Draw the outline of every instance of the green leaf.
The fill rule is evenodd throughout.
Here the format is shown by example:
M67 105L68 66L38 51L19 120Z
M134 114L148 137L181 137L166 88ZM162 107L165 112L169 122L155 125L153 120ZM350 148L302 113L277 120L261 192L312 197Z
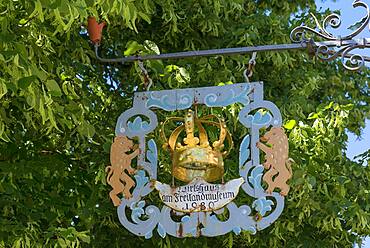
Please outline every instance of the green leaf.
M143 46L138 43L135 41L129 41L126 46L127 49L125 50L124 55L127 56L132 55L136 53L141 50L143 50Z
M160 50L158 46L153 42L148 40L146 40L145 39L144 44L145 49L146 49L153 52L158 55L160 54Z
M311 113L307 119L310 119L308 120L312 119L316 119L320 116L316 113Z
M326 106L325 107L324 109L326 110L329 109L333 106L334 102L331 102Z
M18 80L18 87L22 89L25 89L29 87L33 81L34 81L38 78L34 75L31 76L25 77L24 77Z
M90 138L94 136L95 134L95 130L94 126L89 123L85 121L80 125L79 124L78 131L80 134Z
M231 248L233 247L233 235L234 234L230 233L228 239L228 247Z
M111 148L112 142L108 142L108 141L104 143L103 146L103 150L107 153L109 153Z
M67 244L65 240L61 238L58 238L58 244L59 244L61 248L67 248Z
M52 9L55 9L61 6L61 4L62 0L54 0L54 2L50 4L49 3L49 7Z
M352 104L349 104L341 106L341 109L346 110L348 111L353 109L354 108L354 104L350 103Z
M135 41L129 41L126 46L127 48L125 52L124 53L125 57L126 56L132 55L141 50L143 50L144 47Z
M179 72L181 76L185 81L189 81L190 79L190 75L186 69L182 67L180 67L179 70Z
M293 129L296 124L296 121L294 120L290 120L284 125L284 129L285 128L289 130Z
M19 56L20 55L16 54L13 59L14 63L15 66L19 67Z
M44 21L44 18L42 6L41 2L38 0L35 3L35 9L38 13L39 20L42 22Z
M90 239L91 240L89 235L86 235L88 234L84 232L80 232L79 234L78 232L78 236L77 234L78 238L80 238L83 242L87 243L90 243Z
M23 25L27 23L27 20L25 19L21 19L19 22L20 25Z
M50 95L60 97L62 94L62 92L58 84L55 80L47 80L45 83L46 86L48 90L48 92Z
M149 0L144 0L143 3L144 3L144 7L146 12L151 12L152 11L151 8L149 4Z
M41 98L43 97L39 98L39 104L38 108L39 106L38 110L41 116L42 125L44 125L47 119L46 115L46 111L45 111L43 98Z
M138 15L149 24L151 24L151 20L149 16L142 12L138 12Z
M5 83L0 79L0 100L8 91Z
M33 75L37 76L41 81L43 81L47 80L47 74L42 70L41 70L38 68L33 64L32 66L31 64L31 70Z
M313 187L316 185L316 178L313 176L309 176L308 179L309 184Z

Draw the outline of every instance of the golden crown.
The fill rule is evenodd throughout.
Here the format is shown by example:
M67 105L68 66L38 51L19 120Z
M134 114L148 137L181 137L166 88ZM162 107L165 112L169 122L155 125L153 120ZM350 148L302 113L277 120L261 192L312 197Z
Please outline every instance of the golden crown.
M233 147L233 142L224 120L214 115L208 115L201 118L197 118L193 111L189 110L184 118L178 117L173 117L166 120L162 125L161 132L163 138L167 143L164 145L171 150L172 156L172 173L174 177L184 182L189 182L199 176L208 182L212 182L222 178L224 171L224 166L223 159ZM219 135L218 140L214 141L211 147L209 140L208 135L202 124L205 124L218 127L219 129ZM165 135L165 126L168 121L180 121L185 123L175 128L168 139ZM185 129L186 136L182 143L178 141L180 134L182 134ZM229 148L228 151L223 151L225 139L227 139ZM198 137L194 136L197 130ZM212 120L217 119L217 122Z

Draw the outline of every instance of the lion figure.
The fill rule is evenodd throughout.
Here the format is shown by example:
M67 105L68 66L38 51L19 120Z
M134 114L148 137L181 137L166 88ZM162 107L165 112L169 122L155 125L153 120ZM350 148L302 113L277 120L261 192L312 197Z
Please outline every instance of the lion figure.
M108 172L107 179L107 183L113 187L109 194L114 206L119 206L121 202L120 198L117 195L120 193L124 193L126 199L133 197L130 192L130 189L135 186L135 183L129 175L127 175L125 171L132 175L137 171L131 167L131 163L132 159L139 155L139 149L134 147L133 141L129 139L125 136L116 136L111 147L111 151L110 156L111 166L106 166L106 172ZM127 154L130 150L135 150L131 153Z
M267 146L261 142L257 142L257 147L262 150L265 154L265 160L264 167L269 170L264 174L263 179L268 185L267 193L272 193L276 187L277 188L281 189L280 194L284 196L288 194L290 188L287 182L292 176L291 162L288 156L288 139L285 133L283 128L279 127L272 127L260 140L270 145L271 147Z

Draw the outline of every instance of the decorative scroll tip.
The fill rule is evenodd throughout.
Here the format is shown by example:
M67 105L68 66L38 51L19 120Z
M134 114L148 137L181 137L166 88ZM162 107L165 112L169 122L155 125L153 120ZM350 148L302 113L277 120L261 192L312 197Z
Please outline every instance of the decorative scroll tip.
M97 22L95 17L89 17L88 20L88 32L91 42L95 45L99 45L101 41L102 35L102 31L106 24L105 22L100 23L100 24Z
M290 39L295 43L307 43L311 42L313 36L318 37L328 42L313 42L317 45L313 47L318 58L324 61L330 61L340 57L343 65L348 70L355 71L361 69L365 64L365 56L358 54L350 54L349 52L355 49L362 49L370 47L368 39L355 40L354 38L360 34L370 23L370 7L363 1L359 0L355 0L352 5L354 8L361 7L366 10L366 14L362 19L351 26L352 31L350 34L343 36L332 34L327 28L331 28L335 29L340 27L341 23L341 19L339 15L334 13L331 14L326 17L321 24L315 16L311 13L310 14L315 23L315 27L310 27L303 24L293 29L290 35ZM336 45L337 49L328 48ZM309 37L306 36L310 33ZM368 59L366 56L366 62Z

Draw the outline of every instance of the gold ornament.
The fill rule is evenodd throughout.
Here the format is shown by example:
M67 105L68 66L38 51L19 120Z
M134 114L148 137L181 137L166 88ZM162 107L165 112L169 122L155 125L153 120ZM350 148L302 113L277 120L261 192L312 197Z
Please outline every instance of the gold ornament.
M175 178L184 182L191 182L193 179L198 177L203 179L208 182L212 182L221 179L224 173L224 164L223 159L229 152L233 145L232 139L223 120L214 115L209 115L201 118L197 118L192 110L189 110L185 116L185 118L173 117L166 120L162 125L161 131L163 139L167 141L165 145L171 150L172 156L172 173ZM219 129L219 138L210 145L207 133L202 124L205 124L218 127ZM176 128L167 139L164 133L165 125L169 121L182 121L184 124ZM183 143L177 141L180 135L185 129L186 136L183 140ZM225 139L228 141L229 151L223 151ZM198 137L194 135L197 127ZM218 122L212 121L212 119L217 119Z

